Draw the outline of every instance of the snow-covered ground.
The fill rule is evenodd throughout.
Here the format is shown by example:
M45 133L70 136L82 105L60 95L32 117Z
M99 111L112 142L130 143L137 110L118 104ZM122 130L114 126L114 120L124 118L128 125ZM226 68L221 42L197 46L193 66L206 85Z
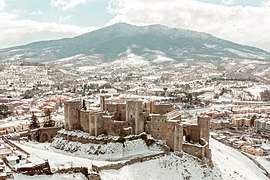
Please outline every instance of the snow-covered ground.
M101 179L112 180L132 180L138 179L142 180L155 179L166 179L175 180L188 179L193 180L207 179L239 180L266 180L268 179L260 168L240 152L213 139L210 139L210 147L212 151L212 159L214 166L212 169L192 156L184 153L181 157L173 153L165 156L159 157L153 160L147 161L126 166L118 170L105 170L100 172ZM44 159L48 159L52 168L56 169L81 166L91 168L92 163L99 166L113 163L114 162L102 161L96 161L86 158L74 157L75 154L71 155L54 152L50 148L48 143L43 144L43 146L37 143L30 142L25 144L17 143L18 145L30 153L36 156L41 157ZM72 175L66 177L65 175L54 175L52 176L37 176L41 179L69 179ZM135 143L134 145L136 154L141 151L138 149L145 148ZM15 178L20 179L28 178L28 176L16 175ZM132 155L134 149L131 144L127 146ZM144 150L142 149L141 153L144 155ZM30 178L36 178L36 176ZM76 177L76 178L80 178L80 176Z
M80 157L99 160L107 160L112 161L124 160L129 159L129 158L138 156L154 154L162 152L163 151L156 146L154 146L149 148L146 144L142 139L138 139L130 141L127 141L123 143L118 142L101 144L96 144L90 143L84 144L79 142L75 142L66 140L61 137L56 137L52 143L52 147L56 148L51 150L77 156Z
M270 161L267 160L266 157L258 156L250 155L249 153L249 156L251 156L256 160L269 172L270 172Z
M216 140L212 139L210 139L210 148L212 151L212 159L214 164L221 172L222 179L227 179L244 180L266 180L268 179L263 173L261 169L252 161L243 155L243 154L236 150L221 143Z
M61 174L45 175L40 175L30 176L19 174L14 174L14 180L87 180L87 179L84 175L79 173L74 173L76 174Z
M243 90L248 92L255 97L260 97L260 93L264 91L265 90L269 89L270 87L266 85L255 85L253 86L245 89Z
M111 63L109 63L111 66L124 68L135 67L149 66L150 64L151 63L143 58L143 57L135 55L136 54L131 53L127 53L126 56L123 57L114 61Z
M225 48L225 51L228 51L241 57L246 58L253 58L260 59L264 59L264 57L251 53L246 52L234 49L229 48Z
M174 60L168 57L160 55L157 55L156 59L151 62L158 63L170 62L174 62Z
M203 165L195 158L189 155L185 154L181 157L179 157L172 153L172 154L162 157L160 157L154 160L148 161L143 162L124 167L119 170L105 170L100 172L101 178L105 180L134 180L138 179L143 180L155 179L156 180L162 180L166 179L170 180L199 179L197 180L204 179L221 179L219 170L215 168L213 170L209 168L205 165Z
M69 154L62 151L56 151L55 152L53 148L50 147L51 143L39 143L30 141L28 142L21 142L19 143L15 141L12 143L14 143L28 152L32 155L37 155L35 156L40 157L43 159L48 159L50 165L52 169L53 170L54 170L73 167L86 167L91 170L92 164L99 166L101 166L122 162L126 162L124 161L119 161L113 162L97 160L94 160L86 158L77 157L73 154Z
M34 156L40 157L44 159L48 159L50 165L53 171L54 170L66 168L75 167L87 167L91 168L92 164L92 160L78 157L70 156L63 154L50 151L52 150L46 149L44 146L44 149L41 149L41 145L40 147L31 146L14 142L13 142L31 154L36 155Z
M224 180L266 180L268 179L263 173L253 162L236 150L221 143L211 138L210 143L210 147L212 150L212 159L214 164L214 168L212 169L204 165L199 162L194 158L186 154L183 155L183 157L179 157L173 154L173 153L167 156L158 158L154 160L139 163L124 167L119 170L109 170L101 171L100 175L102 179L111 180L127 180L125 179L133 180L138 179L142 180L155 179L160 180L164 179L177 180L188 179L199 180L203 179Z

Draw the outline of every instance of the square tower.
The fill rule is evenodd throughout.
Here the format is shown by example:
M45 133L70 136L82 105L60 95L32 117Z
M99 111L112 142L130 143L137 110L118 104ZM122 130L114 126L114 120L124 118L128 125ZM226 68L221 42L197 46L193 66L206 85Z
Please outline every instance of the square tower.
M200 135L201 136L199 137L205 139L209 144L209 137L210 123L210 119L212 119L208 116L199 116L197 120L199 131Z
M143 112L143 102L141 101L133 100L129 100L131 101L126 101L126 121L130 122L132 125L134 121L134 132L135 134L139 134L143 132L144 132L144 120L142 112Z
M67 110L68 115L64 117L68 119L65 119L65 121L68 121L64 123L67 125L68 125L68 130L81 129L80 118L81 102L81 100L73 100L65 102L67 103L67 108L64 109Z

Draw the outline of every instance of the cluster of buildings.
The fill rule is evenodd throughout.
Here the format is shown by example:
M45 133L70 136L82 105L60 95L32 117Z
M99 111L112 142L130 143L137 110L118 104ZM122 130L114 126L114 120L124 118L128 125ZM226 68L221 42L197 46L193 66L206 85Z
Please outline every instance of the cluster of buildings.
M265 132L266 133L270 134L270 118L268 117L266 118L259 118L254 120L254 126L257 131Z
M0 104L6 107L9 112L11 112L11 117L12 115L17 116L27 114L30 112L36 113L43 114L49 111L51 112L55 112L58 108L62 106L64 101L65 101L70 98L69 97L63 96L49 96L51 97L35 98L28 99L8 98L0 98Z
M255 127L256 131L260 131L266 133L264 134L269 134L270 132L270 117L269 119L270 107L268 106L260 106L262 107L249 108L243 107L245 108L231 108L231 110L215 111L208 111L203 113L203 114L211 117L212 118L211 123L211 128L214 129L221 129L233 127Z
M31 96L33 91L35 87L39 86L40 91L35 91L40 93L41 92L45 90L45 91L50 89L50 87L49 86L54 84L50 77L50 71L48 67L44 65L32 63L22 62L13 62L9 63L1 63L0 66L1 69L0 74L0 96L7 97L7 96L16 97L30 95Z
M227 145L235 148L247 153L251 154L255 156L262 156L269 157L270 155L270 141L266 139L259 137L255 135L251 135L246 132L236 131L231 130L228 130L224 131L217 131L216 133L212 133L212 137L222 142Z
M263 156L266 158L270 156L270 119L269 115L270 111L270 107L262 102L263 105L251 105L247 106L243 105L237 107L227 108L227 110L206 112L204 114L212 117L210 125L212 130L216 133L213 133L213 137L228 145L247 153L256 156Z
M199 116L196 124L181 123L181 114L176 110L172 104L158 104L150 100L139 98L135 96L109 96L105 95L100 97L100 108L88 108L85 101L78 99L67 101L64 106L65 118L65 129L69 131L78 129L87 132L92 136L107 135L125 136L133 134L138 134L145 132L151 135L155 138L165 141L172 151L184 151L201 159L207 158L211 160L211 151L209 148L209 137L210 117L206 116Z
M0 103L2 106L0 107L0 114L4 112L1 111L1 107L4 106L9 113L8 117L2 117L0 123L0 135L5 134L22 131L29 129L29 127L33 113L37 117L38 121L40 127L43 127L49 117L55 122L55 126L60 127L64 125L63 110L63 103L70 98L66 96L52 96L48 97L33 99L27 99L5 98L0 98Z

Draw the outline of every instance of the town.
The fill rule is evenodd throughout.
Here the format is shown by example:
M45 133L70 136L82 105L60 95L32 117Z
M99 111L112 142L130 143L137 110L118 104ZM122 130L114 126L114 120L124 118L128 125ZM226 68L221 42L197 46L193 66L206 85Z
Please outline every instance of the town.
M270 180L270 34L265 30L270 29L270 0L169 0L47 0L43 1L31 0L0 0L0 180L200 180Z
M69 67L63 68L54 64L12 62L1 64L0 95L0 132L2 136L1 147L1 178L10 178L19 173L31 175L38 174L53 174L66 172L81 173L90 178L98 179L102 170L115 168L119 169L125 165L118 162L125 160L129 165L134 161L145 161L164 155L169 152L185 152L212 167L211 142L209 137L235 149L253 161L269 178L270 166L270 86L266 85L268 80L259 75L242 78L244 73L251 69L247 67L233 77L229 77L230 72L209 63L190 62L181 64L174 68L169 65L162 69L156 66L150 70L149 66L134 64L126 67L109 64L95 65L96 69L79 68L75 69ZM61 156L79 160L61 160L55 158L61 152ZM248 62L254 66L263 67L265 62ZM53 151L45 155L40 152L48 150ZM105 166L100 160L111 162ZM79 158L90 159L80 162ZM134 143L138 147L131 147ZM115 76L114 71L119 72Z

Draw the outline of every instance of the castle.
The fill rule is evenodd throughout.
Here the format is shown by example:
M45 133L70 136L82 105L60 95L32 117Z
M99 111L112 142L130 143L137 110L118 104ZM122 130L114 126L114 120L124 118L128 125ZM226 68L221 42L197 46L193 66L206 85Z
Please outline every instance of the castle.
M206 116L199 116L196 124L181 123L181 114L176 110L172 104L156 104L150 100L140 99L137 97L113 97L106 95L100 96L100 109L88 109L85 104L85 101L77 100L71 100L66 102L64 106L65 118L65 129L69 131L77 129L90 133L93 136L98 136L102 134L109 135L126 136L132 134L139 134L143 132L150 134L155 138L165 141L172 151L183 151L202 159L206 158L211 160L211 151L209 148L209 135L210 117Z

